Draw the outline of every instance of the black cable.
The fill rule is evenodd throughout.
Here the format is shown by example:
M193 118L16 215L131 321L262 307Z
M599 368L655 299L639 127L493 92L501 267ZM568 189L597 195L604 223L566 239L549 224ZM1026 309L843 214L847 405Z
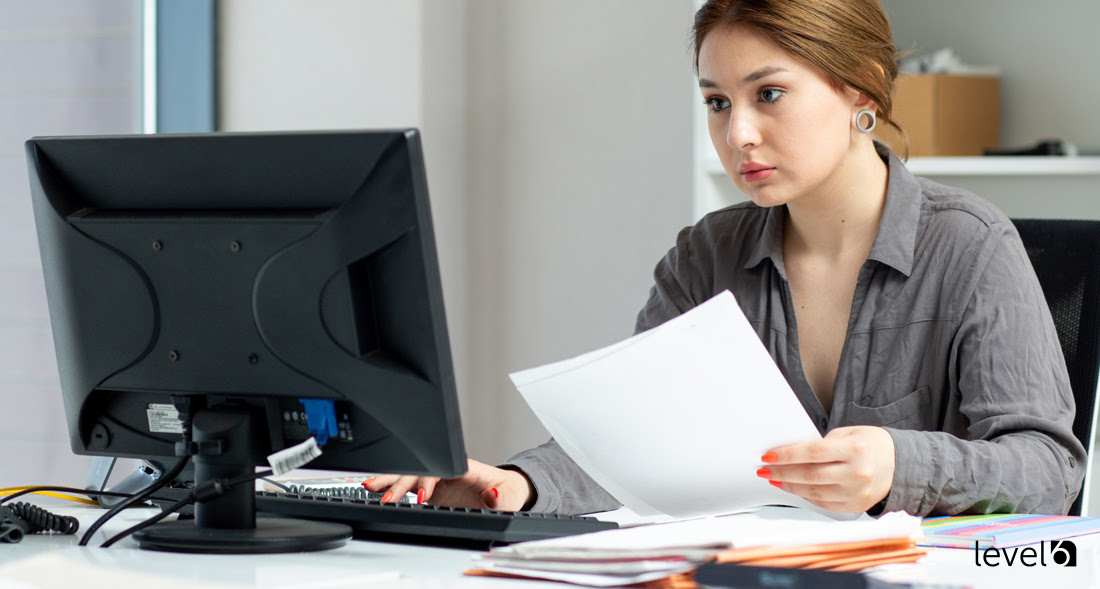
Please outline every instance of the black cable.
M45 532L65 534L75 534L79 527L79 522L76 517L56 515L30 503L19 502L7 507L13 515L20 518L29 525L28 533L34 533Z
M288 486L280 482L266 477L259 477L260 479L277 487L288 493L291 491L291 487Z
M30 526L20 518L16 517L8 507L0 506L0 543L17 543L21 541L25 534L29 533Z
M239 484L269 477L273 474L273 470L266 470L250 475L239 477L228 482L228 486L231 487L235 486Z
M187 497L178 501L154 516L143 521L117 534L106 541L99 547L106 548L136 532L157 523L175 511L194 501L196 497L195 492L190 492Z
M217 479L201 483L184 498L155 515L119 533L105 541L100 547L105 549L136 532L159 522L170 514L195 501L206 501L222 495L225 491L237 485L253 481L267 477L273 474L273 470L268 470L257 473L240 477L227 481Z
M42 532L68 534L75 534L79 527L79 521L73 516L60 516L28 503L19 502L6 506L0 506L0 543L19 543L25 535Z
M190 460L190 456L185 456L179 460L171 470L161 475L143 490L118 503L94 522L83 535L78 545L83 546L87 545L96 531L121 511L150 497L156 492L174 480L183 470Z

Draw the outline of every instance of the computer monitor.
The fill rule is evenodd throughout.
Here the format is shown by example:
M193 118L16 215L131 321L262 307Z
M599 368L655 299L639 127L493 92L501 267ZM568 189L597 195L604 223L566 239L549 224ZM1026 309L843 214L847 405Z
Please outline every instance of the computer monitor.
M416 130L401 130L32 138L26 143L32 198L71 448L78 454L168 460L193 452L196 482L250 475L272 453L316 436L324 452L310 468L450 476L465 473L466 463L419 135ZM143 547L166 550L252 552L317 550L341 544L329 532L296 531L256 518L251 483L196 506L195 524L155 525L138 540ZM184 423L191 423L189 445L183 450Z

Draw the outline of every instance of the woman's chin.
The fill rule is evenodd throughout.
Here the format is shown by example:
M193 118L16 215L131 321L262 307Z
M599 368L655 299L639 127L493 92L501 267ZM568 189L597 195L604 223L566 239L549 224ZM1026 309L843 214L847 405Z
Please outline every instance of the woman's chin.
M788 200L786 193L768 189L760 190L762 189L749 190L741 189L753 203L763 208L768 208L786 204Z

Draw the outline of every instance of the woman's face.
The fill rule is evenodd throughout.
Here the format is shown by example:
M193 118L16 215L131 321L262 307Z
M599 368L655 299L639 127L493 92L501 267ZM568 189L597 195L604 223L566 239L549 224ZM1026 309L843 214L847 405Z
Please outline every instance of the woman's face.
M711 139L725 170L739 188L758 205L768 207L792 202L810 193L842 187L845 158L852 147L852 122L860 96L855 90L837 91L823 73L795 58L764 37L745 27L714 29L701 43L698 62L700 89L707 105L707 118Z

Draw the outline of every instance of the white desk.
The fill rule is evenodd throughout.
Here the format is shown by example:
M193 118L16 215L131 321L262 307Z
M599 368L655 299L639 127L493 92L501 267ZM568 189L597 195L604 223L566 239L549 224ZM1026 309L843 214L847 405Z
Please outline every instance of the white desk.
M0 589L94 589L98 587L121 589L140 585L140 589L175 589L180 587L227 588L285 588L335 589L369 587L408 589L564 589L569 585L462 576L462 571L471 568L473 551L357 541L337 550L283 555L209 555L175 554L139 550L131 539L125 540L108 549L76 546L78 536L28 536L19 544L0 544ZM975 566L973 550L936 550L920 564L891 566L875 575L895 580L997 589L1045 587L1051 589L1100 587L1100 534L1077 539L1078 564L1076 568L1001 566L995 568ZM104 512L49 498L37 498L33 501L59 514L78 516L83 530ZM107 538L155 512L142 509L126 511L98 532L92 543L97 546ZM48 565L49 571L27 571L37 563Z

